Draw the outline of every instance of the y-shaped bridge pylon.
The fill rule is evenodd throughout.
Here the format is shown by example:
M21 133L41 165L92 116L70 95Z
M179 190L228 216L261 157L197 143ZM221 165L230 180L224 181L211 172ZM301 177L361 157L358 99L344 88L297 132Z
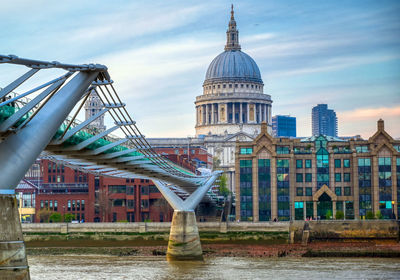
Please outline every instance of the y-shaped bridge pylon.
M172 225L168 253L169 258L178 259L199 259L202 254L193 210L203 198L220 173L215 173L205 176L200 176L187 171L173 164L156 153L147 142L126 110L114 88L106 67L102 65L74 65L26 59L10 56L0 55L0 64L6 63L24 65L32 69L1 90L0 91L0 248L6 254L0 254L0 273L7 273L15 277L20 274L29 280L29 275L18 217L14 189L43 149L57 160L69 161L72 166L74 161L87 166L89 172L97 172L107 176L116 176L128 178L145 178L152 179L160 191L175 210ZM60 77L17 96L12 92L39 71L48 68L57 68L69 71ZM85 122L77 123L75 118L91 91L96 91L103 103L104 109ZM115 121L115 126L103 132L98 132L88 128L91 121L108 112ZM185 191L189 195L184 201L172 191L168 184L172 184L181 191ZM117 129L123 132L125 138L114 139L108 134ZM70 113L81 100L80 105L72 119L67 118ZM33 93L37 94L32 100L20 101ZM191 240L196 237L197 242Z

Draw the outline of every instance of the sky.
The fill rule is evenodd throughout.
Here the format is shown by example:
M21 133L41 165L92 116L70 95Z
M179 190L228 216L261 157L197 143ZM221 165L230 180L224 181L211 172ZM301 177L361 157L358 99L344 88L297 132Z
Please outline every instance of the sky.
M99 63L107 66L115 87L142 132L148 137L186 137L195 135L195 97L202 94L202 86L207 68L213 58L223 51L232 1L129 1L125 0L103 1L87 1L0 0L0 54L14 54L20 57L79 64L88 63ZM400 1L336 0L325 1L313 0L276 0L250 1L233 1L242 50L251 56L259 66L265 86L263 92L272 96L272 114L289 114L297 118L297 136L307 136L311 135L311 108L323 102L336 111L338 119L338 131L340 136L360 135L365 138L371 137L376 130L376 121L380 118L385 119L385 129L395 138L400 138ZM0 65L0 88L15 79L20 70L8 65Z

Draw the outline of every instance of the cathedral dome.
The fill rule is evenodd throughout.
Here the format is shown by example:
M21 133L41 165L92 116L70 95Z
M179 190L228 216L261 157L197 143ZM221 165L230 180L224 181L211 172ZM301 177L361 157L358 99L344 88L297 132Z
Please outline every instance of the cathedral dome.
M260 71L256 63L250 56L243 52L239 50L227 50L217 56L211 63L208 68L205 79L205 83L212 82L235 81L246 81L250 82L263 83L261 76Z

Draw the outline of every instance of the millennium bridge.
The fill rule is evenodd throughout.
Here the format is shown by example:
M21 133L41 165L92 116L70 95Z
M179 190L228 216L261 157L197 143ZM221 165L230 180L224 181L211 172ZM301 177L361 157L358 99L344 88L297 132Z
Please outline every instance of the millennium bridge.
M98 64L87 64L77 65L20 58L13 55L0 55L0 65L15 65L28 68L28 71L0 90L0 273L4 279L30 279L24 244L18 212L18 207L14 190L27 171L39 155L45 156L54 161L91 173L123 178L138 178L151 179L174 210L167 252L167 260L202 260L202 252L194 210L202 200L211 200L209 190L221 172L197 175L174 164L155 152L139 129L118 95L106 66ZM76 119L86 100L93 91L105 106L103 110L82 122ZM89 125L103 114L108 114L114 120L114 126L104 131L97 131ZM39 75L42 82L32 87L26 85L28 80ZM24 87L23 93L16 94L15 89L19 93L18 87ZM124 137L114 137L111 132L116 132Z

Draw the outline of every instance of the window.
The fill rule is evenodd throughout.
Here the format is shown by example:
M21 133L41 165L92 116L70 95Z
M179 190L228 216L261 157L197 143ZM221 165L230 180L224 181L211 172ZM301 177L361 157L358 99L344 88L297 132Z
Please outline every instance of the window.
M310 187L306 187L306 196L312 196L312 188Z
M80 200L77 200L77 211L80 211Z
M53 200L50 200L49 203L49 208L52 209L53 207Z
M71 202L69 199L67 204L68 206L68 211L71 211Z
M344 159L343 162L343 167L345 168L349 168L350 166L350 159Z
M369 151L368 146L356 146L356 152L359 153L368 153Z
M149 187L147 186L141 186L141 194L144 195L149 195Z
M296 188L296 195L299 196L303 196L303 189L301 186L300 188Z
M134 209L135 207L134 200L127 200L127 205L128 209Z
M301 173L297 173L296 176L296 182L303 182L303 174Z
M344 187L344 195L346 196L350 196L351 194L351 188L349 187Z
M76 203L75 200L72 200L72 211L75 211L76 207Z
M81 210L84 211L85 209L85 200L82 200L81 203Z
M42 199L40 202L40 208L44 208L44 203Z
M344 182L350 182L350 173L344 173L343 176Z
M341 196L342 194L342 188L340 187L335 187L335 193L337 196Z
M312 166L312 161L310 159L306 159L305 162L305 168L311 168Z
M125 200L123 199L114 199L113 202L113 206L116 207L121 207L125 206Z
M124 185L110 185L109 187L108 185L109 193L126 193L126 186Z
M48 202L48 200L45 200L45 206L44 204L45 208L48 208L49 207Z
M277 146L276 149L277 154L289 154L289 147L285 146Z
M223 84L223 88L226 88L226 84Z
M58 211L58 202L56 199L54 202L54 211Z
M334 163L335 168L341 168L341 159L336 159L335 158Z
M296 168L303 168L303 160L299 159L301 160L297 159L299 160L296 160Z
M229 84L229 88L232 88L232 84Z
M127 195L133 195L134 193L134 187L130 186L128 186L127 189Z
M305 176L305 182L312 182L312 173L306 173Z
M148 209L149 207L149 200L145 199L146 200L141 200L141 207L144 209Z
M240 150L240 154L252 154L253 150L252 148L241 148Z
M335 173L335 182L341 182L341 173Z

